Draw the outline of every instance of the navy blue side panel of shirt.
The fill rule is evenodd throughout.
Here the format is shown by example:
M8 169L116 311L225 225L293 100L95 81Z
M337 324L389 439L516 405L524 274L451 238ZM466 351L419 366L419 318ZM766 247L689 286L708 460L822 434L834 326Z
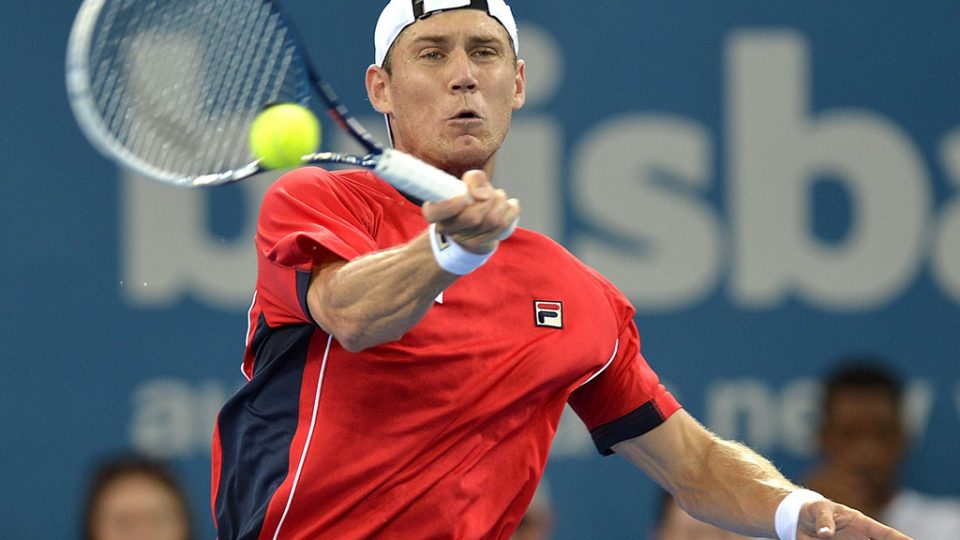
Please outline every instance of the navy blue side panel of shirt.
M297 294L301 309L308 320L313 321L313 319L308 306L308 292L310 283L312 276L312 272L308 271L296 271L296 278Z
M253 378L242 387L222 408L218 418L218 426L221 450L221 472L214 510L219 539L255 540L259 535L270 500L287 475L289 449L297 428L300 391L309 346L315 326L306 324L269 328L261 314L252 342L256 355Z
M591 436L599 453L605 456L614 454L612 447L617 443L637 437L644 434L663 423L666 420L651 400L618 419L596 427L591 432Z

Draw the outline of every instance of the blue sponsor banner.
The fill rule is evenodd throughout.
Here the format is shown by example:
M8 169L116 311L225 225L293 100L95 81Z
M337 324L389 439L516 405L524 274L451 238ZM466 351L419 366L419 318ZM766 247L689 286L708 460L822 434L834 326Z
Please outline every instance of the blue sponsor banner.
M867 351L882 354L907 380L909 422L916 438L902 476L906 484L928 492L957 495L960 472L960 173L960 5L952 0L922 2L582 2L513 1L528 78L528 98L499 157L495 181L523 201L523 223L557 239L620 286L636 304L645 355L690 412L720 434L742 440L771 458L791 477L800 478L812 459L819 377L840 356ZM10 0L0 34L0 150L0 232L4 313L0 330L5 376L0 383L4 444L0 446L1 522L10 538L75 538L82 492L90 464L103 453L138 447L170 458L187 481L204 538L214 536L208 506L210 429L218 407L242 381L239 368L255 269L251 238L260 196L271 178L211 191L174 190L119 171L85 142L70 114L62 79L66 38L78 3ZM565 417L547 469L558 517L556 538L645 538L652 521L654 484L619 458L599 458L575 416ZM363 95L362 74L373 56L372 33L380 1L287 1L312 52L347 104L371 129L382 124ZM343 137L327 124L326 145L342 149Z

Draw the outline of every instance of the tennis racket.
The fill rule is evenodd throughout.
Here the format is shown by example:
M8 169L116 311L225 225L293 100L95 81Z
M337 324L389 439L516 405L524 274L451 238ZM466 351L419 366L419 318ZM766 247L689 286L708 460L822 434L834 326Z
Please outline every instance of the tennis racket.
M402 192L425 201L440 201L468 193L462 181L408 154L383 146L356 120L314 68L294 28L278 2L269 0L84 0L76 17L67 47L66 78L71 107L84 134L101 153L121 165L151 179L173 185L193 187L226 184L253 176L264 170L248 149L247 139L251 122L268 103L292 102L307 106L313 94L320 96L331 118L369 152L364 156L327 152L304 155L302 164L335 163L368 168Z

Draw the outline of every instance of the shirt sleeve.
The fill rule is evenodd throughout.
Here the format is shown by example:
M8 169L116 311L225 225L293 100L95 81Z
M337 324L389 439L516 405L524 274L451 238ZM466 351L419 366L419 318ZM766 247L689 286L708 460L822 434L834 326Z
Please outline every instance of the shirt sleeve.
M378 249L373 233L378 213L371 203L346 185L334 174L319 168L301 168L284 175L268 191L262 203L255 242L257 251L258 267L257 295L268 324L273 327L281 324L314 323L307 307L306 296L313 266L333 259L350 260Z
M659 378L641 354L639 334L632 318L633 312L632 307L624 313L626 321L621 329L613 358L604 369L573 392L567 401L587 427L598 450L603 455L611 455L615 444L644 434L661 424L681 407L675 398L659 383Z

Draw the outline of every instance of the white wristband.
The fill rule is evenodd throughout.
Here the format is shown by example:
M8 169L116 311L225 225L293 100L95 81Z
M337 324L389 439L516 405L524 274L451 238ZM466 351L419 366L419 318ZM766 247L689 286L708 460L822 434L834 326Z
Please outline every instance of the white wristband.
M476 254L466 250L457 244L453 240L438 232L435 224L431 224L428 232L433 253L436 260L440 267L453 274L462 275L468 274L485 263L493 254L496 250L483 254Z
M797 531L801 507L807 503L822 500L825 498L818 493L807 489L798 489L787 495L779 504L775 514L775 527L780 540L796 540Z

